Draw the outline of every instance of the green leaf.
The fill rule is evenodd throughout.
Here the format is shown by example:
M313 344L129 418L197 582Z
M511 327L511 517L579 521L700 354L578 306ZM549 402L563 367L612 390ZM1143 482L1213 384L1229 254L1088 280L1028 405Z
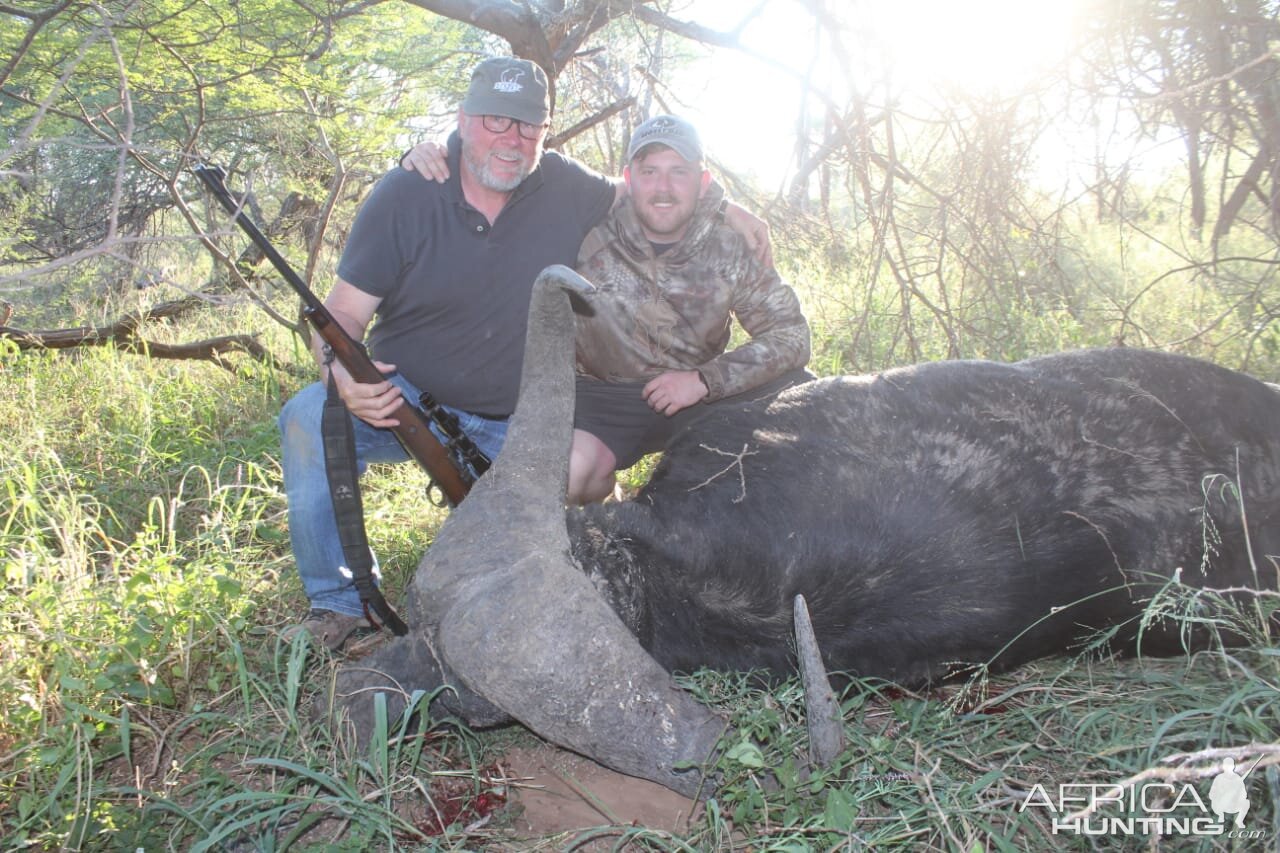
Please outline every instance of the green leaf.
M744 740L729 750L726 754L726 758L743 766L755 769L763 768L765 764L763 756L760 750L755 744Z
M846 792L840 789L833 788L828 792L824 809L824 824L831 828L847 830L851 829L858 814L858 809L856 805Z

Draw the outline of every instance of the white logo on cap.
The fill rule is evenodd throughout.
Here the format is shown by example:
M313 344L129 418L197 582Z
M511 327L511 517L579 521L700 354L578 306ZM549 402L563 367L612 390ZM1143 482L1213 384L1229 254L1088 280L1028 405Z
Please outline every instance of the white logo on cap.
M676 122L670 119L663 117L654 120L651 126L643 132L642 138L660 134L668 134L678 129Z
M492 90L511 93L522 91L523 87L519 82L520 77L526 72L519 69L507 69L502 73L499 81L495 82Z

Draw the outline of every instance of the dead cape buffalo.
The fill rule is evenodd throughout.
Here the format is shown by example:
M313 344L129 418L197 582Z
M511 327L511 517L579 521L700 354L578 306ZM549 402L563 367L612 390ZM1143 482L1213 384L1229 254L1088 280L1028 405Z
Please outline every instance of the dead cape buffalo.
M500 459L448 519L417 571L403 607L412 632L338 672L333 706L367 729L376 692L385 692L392 715L405 708L404 693L450 684L436 702L480 727L515 718L547 738L620 770L692 795L702 780L698 768L713 751L725 721L672 685L669 672L700 668L792 670L791 598L804 593L828 669L918 685L972 664L1004 668L1069 649L1100 630L1112 630L1114 648L1171 654L1203 639L1173 619L1142 624L1143 605L1176 575L1189 587L1275 588L1280 547L1280 394L1253 378L1189 358L1132 349L1081 351L1009 364L955 361L806 383L770 401L720 412L674 440L647 486L630 502L565 511L563 505L571 431L573 323L564 289L588 286L569 270L553 267L540 276L531 310L520 404Z

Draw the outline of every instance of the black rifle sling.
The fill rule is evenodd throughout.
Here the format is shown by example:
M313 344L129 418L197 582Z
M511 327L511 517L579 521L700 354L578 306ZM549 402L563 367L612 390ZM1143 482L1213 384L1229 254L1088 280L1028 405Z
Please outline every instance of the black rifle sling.
M408 628L386 601L373 577L373 561L365 530L362 502L359 489L353 429L348 410L337 392L335 383L330 373L321 424L327 476L341 547L367 617L375 625L381 623L398 636L406 635Z

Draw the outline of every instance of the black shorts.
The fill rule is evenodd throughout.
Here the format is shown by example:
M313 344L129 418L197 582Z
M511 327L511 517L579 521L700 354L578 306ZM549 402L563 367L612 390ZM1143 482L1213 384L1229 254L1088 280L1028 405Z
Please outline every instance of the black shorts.
M811 373L802 369L792 371L765 385L710 403L700 403L686 408L669 417L654 411L643 398L642 391L648 380L608 382L577 375L574 427L592 434L603 442L616 457L616 470L630 468L644 455L662 450L675 434L722 406L739 404L763 397L771 397L786 388L815 378Z

